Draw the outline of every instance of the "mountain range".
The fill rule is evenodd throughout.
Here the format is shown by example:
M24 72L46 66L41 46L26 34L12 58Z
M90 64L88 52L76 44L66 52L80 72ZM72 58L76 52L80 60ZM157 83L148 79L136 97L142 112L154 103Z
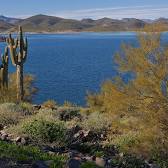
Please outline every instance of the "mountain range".
M162 18L155 20L147 20L149 19L143 20L132 18L125 18L120 20L108 18L104 18L95 20L91 19L84 19L80 20L70 19L66 19L58 17L39 14L25 19L12 18L1 15L0 18L0 31L1 33L5 32L16 31L18 25L21 25L26 32L36 32L40 33L49 32L73 32L90 31L94 31L98 32L103 31L134 31L142 28L146 25L156 23L162 23L168 26L168 19L164 18Z

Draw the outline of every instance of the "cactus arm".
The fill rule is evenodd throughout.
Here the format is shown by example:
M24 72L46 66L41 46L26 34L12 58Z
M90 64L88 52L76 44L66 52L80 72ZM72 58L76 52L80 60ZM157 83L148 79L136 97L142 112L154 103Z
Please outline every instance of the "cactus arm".
M4 55L5 54L1 54L2 65L4 62L5 64Z
M18 62L17 59L18 56L13 47L14 46L9 45L10 52L12 63L15 67L16 66Z
M27 58L27 54L28 46L28 42L27 37L24 41L23 46L23 62L24 64Z
M4 61L6 65L8 65L9 57L8 56L9 52L8 51L8 47L6 47L5 50L4 57Z
M18 37L15 41L14 49L15 47L15 50L18 46Z
M4 86L4 68L2 66L0 70L1 70L1 86Z
M14 41L14 40L11 35L12 34L9 34L9 38L7 39L8 47L10 51L10 52L12 63L15 67L16 66L18 61L17 60L18 56L16 52L16 51L18 44L18 40ZM9 52L7 50L6 48L6 52Z
M27 51L28 47L28 42L27 38L25 38L24 43L24 50Z

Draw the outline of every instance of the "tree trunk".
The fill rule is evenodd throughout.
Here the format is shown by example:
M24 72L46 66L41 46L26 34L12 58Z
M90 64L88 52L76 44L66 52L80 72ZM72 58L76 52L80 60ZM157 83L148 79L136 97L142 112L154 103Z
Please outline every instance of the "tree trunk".
M17 99L18 101L22 101L24 96L23 81L23 64L19 64L18 66L17 64L17 81L16 79L17 83Z

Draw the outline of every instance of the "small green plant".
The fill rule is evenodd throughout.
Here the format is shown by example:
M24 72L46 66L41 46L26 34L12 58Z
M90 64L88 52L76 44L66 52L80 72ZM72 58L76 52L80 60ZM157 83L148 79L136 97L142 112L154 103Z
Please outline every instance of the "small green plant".
M23 132L28 135L34 140L38 141L39 142L49 143L53 143L53 142L58 145L61 145L65 143L66 139L66 129L63 123L61 122L56 122L37 119L36 121L36 119L23 125Z
M102 151L98 151L94 152L94 155L97 157L103 157L104 156L104 152Z

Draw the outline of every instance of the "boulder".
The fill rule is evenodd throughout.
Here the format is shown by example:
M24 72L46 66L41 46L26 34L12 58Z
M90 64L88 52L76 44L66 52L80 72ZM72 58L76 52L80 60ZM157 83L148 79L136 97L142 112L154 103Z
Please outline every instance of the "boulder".
M46 161L36 161L32 166L32 168L48 168L49 166L44 162Z
M14 143L15 141L16 143L21 142L21 137L19 137L21 136L17 137L14 139Z
M36 111L40 110L41 109L41 105L33 105L33 110Z
M73 158L74 159L70 159L67 164L67 168L80 168L81 162L79 159Z
M0 139L4 141L7 140L8 135L5 131L1 130L3 131L0 131Z
M95 163L96 165L101 167L105 167L106 162L105 161L103 158L97 157L96 156Z

